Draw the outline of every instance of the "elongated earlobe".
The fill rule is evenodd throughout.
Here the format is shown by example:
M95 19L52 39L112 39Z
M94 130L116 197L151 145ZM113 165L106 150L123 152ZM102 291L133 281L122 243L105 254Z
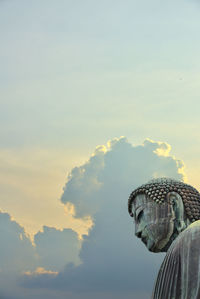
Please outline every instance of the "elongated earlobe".
M172 204L174 210L175 216L175 228L178 233L179 233L184 230L187 226L185 212L183 202L181 196L176 192L170 192L167 197L168 197L169 203Z

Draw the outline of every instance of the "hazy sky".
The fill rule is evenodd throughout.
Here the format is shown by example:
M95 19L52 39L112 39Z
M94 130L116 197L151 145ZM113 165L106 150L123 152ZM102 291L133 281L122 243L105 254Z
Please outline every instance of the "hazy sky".
M35 233L43 245L38 245L42 253L54 237L64 244L65 235L75 238L71 229L80 235L87 232L92 222L92 212L84 201L80 204L81 192L68 194L75 206L79 207L80 218L74 217L74 209L62 195L64 186L69 180L68 175L73 168L74 173L80 170L79 166L87 162L98 145L104 145L115 137L126 136L131 144L141 146L146 138L156 141L155 151L160 141L167 143L164 150L165 157L173 155L183 161L188 182L199 189L200 158L200 116L200 62L199 58L200 48L200 6L197 0L170 0L166 1L146 0L104 0L100 1L88 0L58 0L28 0L0 0L0 108L0 210L10 215L16 221L16 225L22 225L33 241ZM41 258L36 267L28 266L23 271L34 271L37 267L52 271L45 266L49 263ZM81 239L73 242L78 251L82 245ZM93 191L98 189L97 181L92 180ZM109 165L109 178L116 169ZM170 163L171 174L175 175L177 171ZM64 258L64 254L55 249L56 254ZM72 260L78 264L78 257L70 256ZM148 179L143 168L142 180ZM44 233L44 239L39 235L39 230ZM153 169L148 176L155 176ZM148 156L147 163L154 160ZM133 177L133 187L137 184ZM123 176L128 180L128 173ZM8 223L9 216L4 217ZM172 148L169 155L169 144ZM62 248L68 248L66 243ZM130 171L134 172L134 166Z

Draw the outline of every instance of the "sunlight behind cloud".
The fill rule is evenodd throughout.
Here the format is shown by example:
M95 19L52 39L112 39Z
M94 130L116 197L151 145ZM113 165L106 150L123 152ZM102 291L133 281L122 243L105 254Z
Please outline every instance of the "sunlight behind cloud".
M28 271L24 272L25 275L30 276L45 274L56 275L59 273L55 271L46 270L42 267L38 267L36 270L31 272L32 271Z
M24 227L26 232L30 235L32 239L34 234L43 227L43 225L56 227L58 229L67 228L71 228L79 234L79 238L83 234L87 234L88 230L92 224L90 219L74 219L72 214L68 212L68 207L64 207L59 201L64 183L66 179L66 175L74 165L75 161L80 164L84 158L77 155L64 149L14 149L12 150L0 149L0 181L1 193L0 202L1 210L8 213L19 223Z

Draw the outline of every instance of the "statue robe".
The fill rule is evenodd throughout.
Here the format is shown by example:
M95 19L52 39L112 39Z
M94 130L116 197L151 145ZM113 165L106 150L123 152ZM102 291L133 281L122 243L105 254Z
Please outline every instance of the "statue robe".
M158 274L153 293L152 299L200 299L200 219L190 225L182 232L179 235L172 243L170 247L167 252Z

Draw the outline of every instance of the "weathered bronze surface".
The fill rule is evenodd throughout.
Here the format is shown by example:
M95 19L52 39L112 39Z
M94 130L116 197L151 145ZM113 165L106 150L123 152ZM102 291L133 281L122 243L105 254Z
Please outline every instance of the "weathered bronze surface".
M132 192L129 198L128 205L129 214L134 217L135 223L135 235L142 240L142 241L151 252L166 252L166 255L159 271L152 296L152 299L200 299L200 207L200 195L198 191L190 185L168 178L159 178L151 181L143 185Z

